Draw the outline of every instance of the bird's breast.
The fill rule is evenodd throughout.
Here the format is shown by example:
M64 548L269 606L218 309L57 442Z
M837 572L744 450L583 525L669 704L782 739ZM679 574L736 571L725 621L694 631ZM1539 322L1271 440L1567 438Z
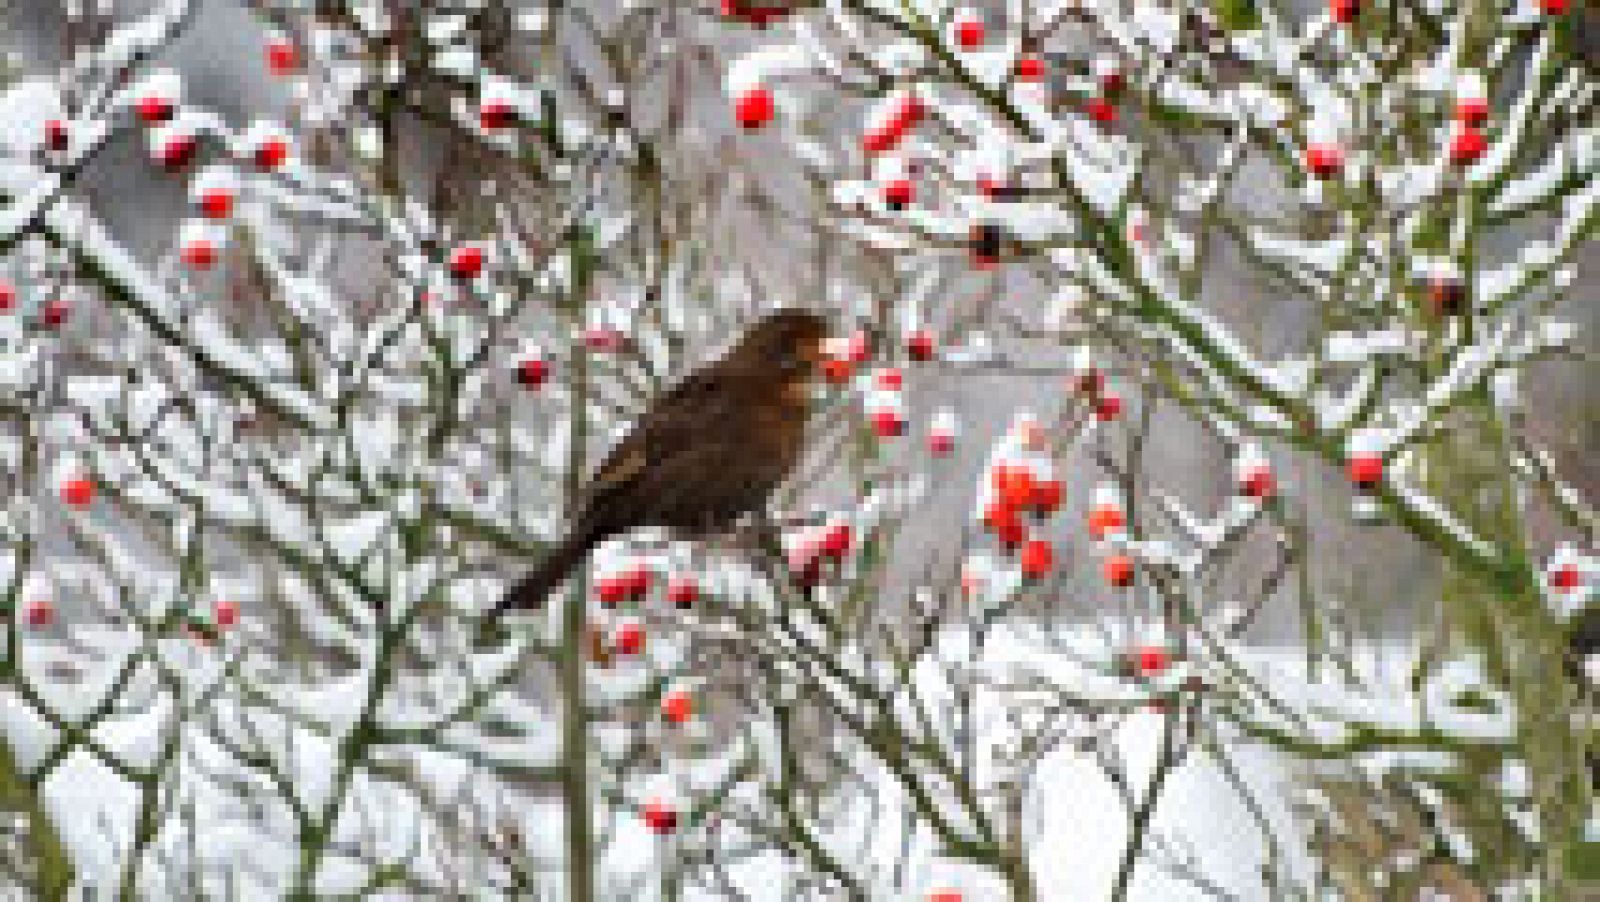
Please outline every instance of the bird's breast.
M798 456L803 439L811 399L809 381L804 379L791 379L785 381L777 390L758 399L750 407L749 439L765 453L784 460L791 460Z

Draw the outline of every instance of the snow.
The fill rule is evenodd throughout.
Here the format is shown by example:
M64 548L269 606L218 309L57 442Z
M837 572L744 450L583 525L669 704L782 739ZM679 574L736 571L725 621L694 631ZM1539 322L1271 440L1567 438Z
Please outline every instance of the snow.
M118 681L129 656L135 652L138 636L130 631L114 630L82 631L79 640L95 650L96 657L88 659L70 655L66 649L37 640L18 656L21 671L40 700L52 713L54 718L70 722L80 722L108 697L121 694L123 690ZM55 668L57 663L68 665L65 671ZM56 676L57 673L72 673L70 677Z
M812 56L807 49L797 44L780 43L767 46L741 56L728 66L724 82L729 95L733 97L757 85L767 84L775 77L811 68L814 64Z
M1066 167L1075 190L1102 216L1112 217L1125 200L1139 170L1139 154L1135 148L1126 144L1118 146L1120 139L1102 138L1092 123L1076 119L1062 132L1057 152ZM1092 160L1086 151L1079 151L1078 147L1103 148L1104 152Z
M416 364L458 365L486 347L490 332L472 303L499 315L509 307L511 288L455 289L449 295L467 302L408 326L409 303L395 303L377 322L346 323L341 293L322 277L338 268L334 241L301 247L278 216L308 214L318 224L371 226L413 285L446 286L435 259L421 249L455 239L416 199L404 218L344 179L304 170L248 179L240 225L285 309L316 335L311 351L356 364L349 377L328 375L298 386L288 348L282 342L246 340L197 293L170 287L168 271L145 267L81 204L56 197L60 185L34 166L1 161L0 242L40 219L53 240L89 261L124 307L160 334L173 382L126 392L117 378L66 380L66 394L104 423L124 399L135 427L149 425L175 396L193 402L196 423L170 410L157 466L184 493L205 502L208 526L154 531L199 555L224 545L228 527L257 525L317 566L369 557L361 574L393 604L373 613L348 582L332 570L330 586L286 569L263 574L261 600L280 607L314 656L332 648L358 658L331 673L312 665L300 672L271 657L276 632L260 622L214 649L186 637L93 636L66 650L47 632L22 634L21 670L46 709L80 721L108 698L112 712L87 725L100 750L122 764L153 765L164 728L176 720L171 696L151 695L153 666L118 682L134 649L152 649L191 691L218 690L206 713L281 769L293 785L289 794L317 807L329 801L339 741L384 688L379 720L385 727L427 729L475 686L514 677L556 639L554 615L522 646L479 655L461 650L460 623L407 636L410 654L443 664L384 682L373 672L374 629L437 588L461 613L480 609L500 591L500 578L477 575L481 560L458 561L450 532L420 560L405 559L390 538L421 513L420 494L408 490L384 501L389 510L342 517L361 489L321 468L360 466L354 479L413 475L412 411L429 393ZM892 722L923 743L909 745L906 771L932 789L938 814L960 835L974 835L983 810L966 809L934 760L959 750L951 703L957 685L979 687L976 778L991 786L1005 774L1004 750L1017 747L1007 707L1043 720L1043 701L1079 696L1121 704L1101 729L1140 791L1168 720L1145 706L1150 692L1172 689L1187 675L1233 684L1243 674L1308 721L1304 736L1337 743L1368 723L1402 731L1435 725L1464 740L1501 738L1515 725L1510 699L1494 695L1495 711L1462 710L1453 700L1481 687L1481 665L1453 659L1418 692L1373 662L1389 649L1358 652L1354 685L1313 679L1299 666L1302 650L1234 648L1203 631L1187 659L1158 679L1130 681L1108 662L1119 642L1173 639L1131 610L1084 628L1006 620L986 635L948 625L902 686L902 673L858 644L839 646L821 623L801 617L798 647L790 635L753 637L792 690L824 693L865 722L884 715L828 672L835 667L894 695ZM977 100L941 85L931 103L985 164L1031 178L1062 165L1092 212L1120 224L1130 202L1161 211L1164 248L1139 250L1131 276L1082 247L1053 249L1050 258L1105 297L1137 338L1163 342L1225 409L1205 416L1227 438L1288 425L1283 409L1254 402L1329 388L1316 397L1317 438L1337 441L1372 399L1384 447L1405 442L1499 365L1572 341L1572 327L1528 312L1487 310L1476 344L1458 348L1462 330L1442 336L1454 357L1447 374L1411 397L1379 382L1375 358L1414 351L1419 336L1388 322L1328 336L1321 358L1290 358L1267 366L1166 269L1196 247L1184 223L1135 195L1143 175L1139 146L1076 115L1057 123L1042 105L1017 99L1037 141L988 140L998 122ZM1350 101L1377 88L1379 117L1396 110L1400 87L1376 85L1372 58L1357 38L1322 18L1291 34L1268 8L1259 32L1232 36L1246 57L1263 59L1285 77L1273 90L1247 84L1219 98L1163 66L1178 37L1179 18L1158 2L1088 3L1087 15L1109 17L1136 89L1198 112L1250 118L1269 140L1285 141L1292 112L1311 102L1317 128L1359 139ZM1212 718L1203 725L1209 745L1194 747L1173 772L1156 815L1154 857L1140 865L1131 897L1180 900L1202 894L1160 865L1192 852L1210 877L1244 899L1264 894L1261 830L1215 757L1227 752L1255 795L1267 801L1269 828L1290 849L1283 865L1302 878L1307 866L1285 804L1296 764ZM418 741L373 752L449 802L503 805L524 822L530 859L559 865L562 819L559 804L527 802L483 767L549 766L560 762L560 731L550 723L549 701L501 691L488 705L485 721L436 729ZM1050 898L1104 896L1126 836L1125 804L1085 746L1071 741L1045 756L1025 812L1039 882ZM955 886L977 899L998 893L994 874L941 857L924 824L906 832L907 788L859 741L839 739L863 781L828 798L843 823L820 840L859 868L873 898L914 898L933 886ZM859 57L838 52L837 31L889 73L905 73L933 62L915 40L895 38L835 2L775 29L795 40L748 54L726 70L726 86L782 85L785 141L800 140L799 156L827 178L827 170L855 166L826 137L786 133L813 126L813 69L857 86ZM279 895L294 864L294 825L264 770L244 768L185 724L184 759L172 784L199 805L212 863L250 858L245 894ZM45 785L55 810L68 820L73 856L94 874L112 873L138 801L129 786L81 750ZM339 837L428 874L441 855L423 797L356 767ZM352 407L347 435L285 441L261 464L208 470L204 439L230 444L230 403L199 391L202 375L248 381L260 392L251 405L284 414L305 432L327 428L333 401L370 389L378 408ZM1594 139L1512 174L1506 162L1558 102L1525 98L1475 178L1507 178L1492 211L1516 211L1587 171ZM1568 288L1568 260L1593 218L1600 182L1592 177L1566 199L1550 244L1474 276L1493 308L1530 288ZM1363 257L1403 253L1411 234L1353 237L1348 219L1326 241L1295 237L1282 227L1254 230L1253 247L1289 264L1296 285L1316 287L1354 261L1358 280L1368 275ZM975 215L1002 220L1016 236L1044 243L1086 237L1070 203L950 201L910 212L902 221L958 241ZM693 622L659 637L653 630L645 659L591 672L596 708L626 708L658 680L674 681L693 663L691 632L728 638L727 621ZM1128 543L1126 549L1190 571L1263 510L1230 498L1207 517L1158 488L1157 497L1175 515L1179 534ZM466 445L439 473L427 473L454 513L522 533L528 523L555 530L557 513L494 479L484 504L463 501L462 477L494 465L486 449ZM660 841L631 814L596 807L607 840L603 869L609 893L651 898L650 871L701 836ZM752 749L774 776L779 740L769 719L747 723L748 741L665 763L657 783L640 789L690 795L713 788ZM75 517L74 528L105 545L110 574L134 587L141 614L155 615L187 597L174 573L155 574L134 544L96 517ZM149 513L166 516L166 493L151 482L129 484L133 461L115 449L84 445L82 425L56 416L41 431L74 450L54 463L90 464ZM23 158L38 145L40 116L60 107L52 87L33 81L0 95L0 152ZM909 253L895 264L915 284L902 298L906 325L968 314L942 267ZM117 34L107 54L82 60L107 93L119 82L111 71L155 47L189 4L170 4ZM0 704L0 728L24 766L39 762L59 737L34 708L11 689ZM567 427L542 411L509 430L513 450L559 474L565 467ZM929 478L892 476L852 513L859 533L911 509ZM1438 161L1378 172L1387 204L1422 203L1448 184ZM736 882L766 900L793 895L793 861L764 855L729 865ZM1439 501L1406 484L1402 465L1392 485L1397 501L1481 555L1497 550L1472 536ZM447 71L477 74L461 15L432 16L426 24L437 43L451 45L432 64ZM969 558L987 585L972 614L993 614L1021 589L1020 575L985 553ZM709 579L756 615L775 613L782 602L743 569ZM597 775L607 791L612 760L637 737L637 723L596 725ZM1228 180L1180 176L1179 217L1205 213ZM514 251L496 262L541 289L555 288L571 274ZM1004 362L979 323L942 357L953 364ZM1015 56L1015 45L958 56L986 84L1001 84ZM371 870L340 854L330 855L317 889L355 889ZM377 66L331 64L325 104L349 104L339 96L376 75ZM16 383L51 365L43 341L1 362ZM1388 752L1361 757L1369 768L1452 763L1440 752ZM946 162L939 128L908 142L912 155L942 175ZM1300 56L1323 42L1349 65L1327 84ZM623 243L639 224L615 211L596 213L602 244ZM1417 86L1454 85L1457 41L1422 73ZM925 240L873 223L855 228L884 247L919 249ZM495 377L471 372L462 388L463 411L481 412ZM1225 596L1206 609L1196 631L1220 630L1242 602ZM191 760L260 794L248 801L187 771ZM606 285L606 296L636 314L647 302L636 284ZM101 123L75 124L75 150L84 151L110 136ZM835 198L844 203L872 196L870 182L834 181ZM663 316L679 323L692 274L673 287ZM874 402L921 411L914 392L865 395ZM1359 304L1396 289L1381 278L1352 287ZM389 26L379 3L355 11L370 32ZM1067 4L1043 7L1012 0L1011 15L1056 16ZM226 122L196 110L191 125L226 136ZM312 30L312 44L333 55L333 28ZM1546 35L1532 74L1546 72L1551 41ZM647 362L661 363L665 343L651 335ZM287 497L261 471L284 476L295 490ZM1480 854L1463 836L1446 836L1463 855ZM1047 688L1030 696L1001 684L1033 683ZM875 3L887 16L905 15L906 4ZM564 136L580 142L595 123L578 124ZM1247 712L1286 727L1280 710ZM1538 472L1541 454L1524 454L1524 471ZM945 3L923 0L921 12L943 15ZM739 787L760 814L759 787ZM1095 442L1115 435L1116 426L1084 433ZM449 345L436 361L423 336ZM817 594L823 606L845 594L833 587ZM1130 322L1135 316L1176 322L1177 327ZM351 611L354 624L329 615L330 606ZM1060 293L1068 300L1085 293L1079 285Z
M1492 213L1503 214L1527 207L1532 207L1552 197L1564 178L1583 171L1581 165L1571 161L1571 155L1565 151L1548 156L1535 171L1525 176L1509 180L1497 194L1490 206Z
M1057 756L1037 774L1040 785L1052 788L1032 805L1036 833L1070 854L1037 856L1036 881L1067 898L1106 898L1128 835L1123 802L1101 772L1093 756L1073 752ZM1260 875L1267 861L1261 850L1260 830L1231 787L1196 754L1173 772L1151 827L1152 835L1190 847L1209 879L1247 898L1264 892ZM1117 751L1124 757L1133 785L1143 790L1143 776L1152 770L1164 725L1163 715L1142 711L1128 716L1118 733ZM1183 900L1211 898L1192 884L1158 870L1149 860L1136 873L1129 898ZM1246 757L1240 767L1260 789L1282 793L1286 776L1280 764L1258 754ZM1086 812L1104 812L1096 816L1084 816Z
M347 734L360 717L371 690L368 669L358 669L340 677L326 680L311 686L297 684L275 687L271 690L281 708L295 713L306 722L316 724L325 729L328 735L336 738Z
M46 133L45 125L50 119L62 120L66 118L63 104L57 86L50 80L38 78L19 80L0 91L0 159L7 156L21 160L29 158L43 144Z
M131 767L145 769L154 766L173 712L170 698L158 697L153 702L125 715L105 719L98 724L94 732L96 739L121 761Z
M401 436L399 420L392 409L378 410L360 422L352 432L352 438L355 443L359 463L370 479L394 466L398 461L397 455L401 449Z
M85 255L104 273L108 280L128 295L129 302L166 334L185 335L188 331L173 318L181 307L142 267L93 215L75 203L59 199L44 212L44 223L54 241ZM190 339L194 344L187 349L196 357L242 381L249 381L257 372L252 355L235 343L213 317L201 316L193 319L195 333ZM257 379L270 401L298 419L315 423L325 421L328 412L317 407L303 392Z
M0 730L18 769L24 772L30 771L41 763L58 740L58 733L39 713L34 707L22 699L13 688L7 687L0 695Z
M56 197L60 186L60 178L42 171L25 169L19 172L14 168L8 175L13 178L23 178L21 194L13 198L4 198L10 201L5 208L0 208L0 238L9 241L19 234L35 220L41 209ZM0 199L13 192L11 187L0 187Z
M1246 899L1263 893L1261 870L1269 861L1261 825L1212 756L1223 751L1264 810L1283 857L1274 863L1290 881L1309 878L1310 861L1299 848L1299 826L1288 806L1298 766L1268 748L1218 728L1217 746L1193 747L1169 777L1152 826L1152 847L1161 850L1136 873L1132 898L1204 899L1210 897L1157 863L1181 848L1209 880ZM1395 648L1359 654L1355 662L1363 682L1357 686L1305 679L1301 655L1295 650L1247 650L1234 661L1304 715L1318 722L1329 742L1338 739L1340 718L1354 718L1400 729L1418 729L1426 722L1486 738L1506 735L1506 699L1497 715L1463 713L1448 703L1455 691L1481 683L1481 670L1466 662L1452 663L1427 685L1428 703L1419 705L1407 689L1411 652ZM1071 855L1031 855L1036 882L1063 898L1103 898L1110 887L1127 834L1125 806L1094 757L1071 743L1063 743L1036 770L1024 820L1031 837ZM994 878L978 869L939 857L929 834L918 830L904 847L898 825L909 802L896 778L863 752L855 771L868 777L845 816L822 837L835 853L863 862L884 897L894 896L889 865L909 849L908 873L972 891ZM1084 666L1104 644L1105 636L1091 628L1058 628L1048 644L1026 631L1003 625L989 633L978 658L971 662L995 696L978 704L986 719L980 735L999 740L1008 728L999 710L1004 685L1058 685L1112 699L1118 682ZM1140 793L1153 768L1165 723L1164 714L1138 708L1118 720L1112 748ZM765 862L729 868L735 883L760 902L782 898L783 882ZM914 689L933 708L953 681L968 678L968 665L931 665L918 669ZM1369 755L1369 767L1442 766L1449 756L1407 752ZM966 657L953 649L967 646L960 635L948 634L936 639L942 661L953 662ZM776 755L771 737L757 741L770 768ZM920 722L903 708L902 726Z
M107 879L118 873L132 839L136 806L139 802L137 788L119 777L102 763L81 750L73 753L53 770L41 788L42 800L60 839L83 882Z
M1437 499L1413 487L1401 485L1394 489L1402 504L1440 528L1456 541L1484 559L1493 560L1498 552L1493 545L1477 536Z
M1520 91L1517 101L1507 119L1506 126L1492 145L1470 172L1470 179L1481 184L1506 174L1515 156L1524 145L1523 134L1534 125L1535 105L1540 99L1540 93L1532 90ZM1537 80L1546 77L1555 64L1554 37L1552 32L1546 31L1541 34L1528 68L1528 78Z
M1411 351L1416 341L1414 333L1406 328L1394 328L1368 333L1334 332L1329 334L1324 342L1325 356L1330 363L1363 363L1382 355L1400 355Z
M1181 14L1178 10L1170 8L1165 4L1159 4L1143 0L1136 0L1131 17L1133 24L1156 53L1162 55L1172 54L1180 35L1181 23Z
M335 554L346 562L353 562L371 550L390 525L391 514L381 511L370 511L357 515L338 519L328 526L328 543Z
M1317 273L1332 274L1338 271L1343 261L1351 252L1351 238L1346 235L1340 235L1321 241L1298 239L1257 227L1249 232L1251 244L1258 251L1267 255L1298 264Z

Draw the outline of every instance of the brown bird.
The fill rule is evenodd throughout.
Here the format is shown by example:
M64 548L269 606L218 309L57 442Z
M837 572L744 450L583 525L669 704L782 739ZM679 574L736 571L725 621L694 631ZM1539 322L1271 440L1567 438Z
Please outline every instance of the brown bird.
M724 357L695 371L653 403L598 469L575 506L569 530L532 572L517 582L484 618L487 626L506 610L537 608L598 543L638 527L664 527L680 538L701 538L727 531L739 517L760 507L801 457L812 380L822 356L828 321L816 313L781 309L757 322Z

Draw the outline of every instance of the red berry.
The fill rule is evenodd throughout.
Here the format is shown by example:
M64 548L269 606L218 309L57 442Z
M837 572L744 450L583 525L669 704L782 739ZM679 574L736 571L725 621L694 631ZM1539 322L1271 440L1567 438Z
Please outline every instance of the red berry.
M193 135L185 133L180 133L169 136L162 144L157 156L159 163L169 170L178 170L187 165L193 158L198 146L196 139Z
M186 266L195 271L205 271L210 269L215 263L217 259L217 249L213 243L205 239L197 239L186 243L183 247L180 254L182 260Z
M1308 147L1305 153L1305 166L1314 178L1328 179L1338 174L1342 168L1343 160L1343 153L1337 146L1329 144L1316 144Z
M660 800L652 800L645 805L644 812L644 820L651 831L659 835L668 835L676 830L678 817L676 810L670 803Z
M1032 507L1042 514L1049 515L1058 510L1064 498L1064 487L1060 479L1052 479L1035 480L1030 501Z
M40 319L43 326L47 328L54 329L64 324L69 316L71 308L66 300L54 297L43 304L40 311Z
M24 612L24 618L27 625L32 628L44 628L50 626L54 621L54 609L52 604L49 600L37 599L27 603Z
M1047 540L1035 539L1028 542L1023 546L1020 563L1023 576L1029 579L1039 579L1047 575L1054 566L1054 548Z
M985 514L985 522L990 531L994 532L998 541L1007 549L1014 548L1022 542L1026 534L1025 526L1015 507L997 502L990 505Z
M699 600L699 587L696 581L692 576L685 575L673 578L669 583L667 590L667 598L670 604L680 609L685 609L693 606Z
M95 489L93 481L83 477L76 477L66 481L61 490L61 496L64 503L68 506L81 509L90 505L93 500Z
M1170 653L1167 649L1157 646L1144 646L1134 650L1131 655L1131 663L1138 674L1146 677L1158 675L1168 669L1172 662Z
M957 43L960 48L968 51L975 50L982 46L985 40L985 29L983 21L975 16L968 16L961 19L956 25L955 34Z
M867 131L863 138L863 149L869 155L875 155L892 149L900 143L909 132L921 119L926 111L926 106L919 97L913 94L905 94L898 102L888 119Z
M881 410L873 413L871 419L874 432L879 438L892 438L904 434L905 420L898 412L891 410Z
M617 576L607 575L595 580L595 589L598 602L605 607L614 607L621 603L628 595L628 584L626 580Z
M1103 567L1105 577L1108 583L1115 587L1126 587L1132 584L1135 570L1134 564L1131 558L1125 555L1118 554L1108 557L1105 561Z
M1566 13L1569 7L1568 0L1540 0L1540 6L1541 12L1551 15L1560 15Z
M1090 511L1088 521L1089 531L1094 540L1103 540L1110 535L1119 533L1125 528L1125 517L1120 508L1113 505L1098 505Z
M885 205L896 212L902 210L912 202L914 192L912 180L904 178L898 178L889 181L884 187L883 194Z
M1270 470L1258 467L1247 471L1240 479L1239 491L1246 496L1260 500L1270 497L1273 493L1275 486L1274 478Z
M204 216L210 219L217 220L227 219L232 213L235 198L232 191L225 188L212 188L204 191L199 200L199 207Z
M477 277L482 273L486 259L485 251L480 247L475 245L466 245L457 248L452 252L449 263L450 273L456 278L462 280L469 280Z
M45 125L45 143L48 150L55 152L67 151L69 144L69 132L66 123L60 120L53 119L47 121Z
M1348 462L1347 469L1349 477L1358 488L1365 489L1373 487L1382 479L1384 466L1382 458L1373 454L1359 454L1351 457Z
M1332 19L1341 24L1348 24L1354 21L1360 10L1359 0L1330 0L1329 6Z
M877 370L874 375L874 382L877 388L889 391L899 390L903 385L903 373L896 367L885 367Z
M287 141L281 137L273 136L263 140L254 152L254 161L258 168L269 171L279 168L288 159L289 149Z
M631 600L641 600L649 594L652 578L652 572L649 567L641 563L630 566L623 576L628 596Z
M1094 97L1088 103L1086 109L1091 119L1097 123L1104 125L1108 125L1115 122L1118 117L1117 107L1109 100L1103 97Z
M16 305L16 290L9 284L0 281L0 312L8 312L14 309Z
M231 600L223 599L215 602L213 606L213 618L216 625L219 629L227 629L237 625L239 617L239 608L237 602Z
M1022 509L1030 506L1034 499L1034 476L1027 468L1001 464L994 469L992 479L1000 502L1008 507L1015 509Z
M897 136L896 140L918 124L927 112L927 105L921 100L920 96L914 93L906 93L899 99L889 123L889 127Z
M668 691L663 697L661 703L662 715L668 722L680 725L690 720L693 715L693 698L687 691L681 690Z
M962 894L958 890L950 889L937 889L929 893L927 902L962 902L963 898Z
M936 457L946 457L954 450L954 436L947 432L936 431L929 434L928 445L930 453Z
M1044 79L1046 72L1045 60L1036 55L1028 54L1022 56L1017 60L1015 70L1017 79L1024 81L1038 81Z
M509 102L499 99L488 99L481 102L479 109L479 119L480 127L487 132L505 128L513 124L516 118L515 110Z
M541 386L547 381L550 369L547 361L538 357L530 357L519 362L516 369L516 377L519 384L526 388L537 388Z
M830 357L824 360L821 365L824 378L829 384L842 385L849 381L853 373L853 363L847 358Z
M927 330L916 330L907 338L907 353L912 361L923 362L933 359L935 343L932 333Z
M627 656L635 656L641 654L644 648L645 640L645 632L642 624L636 621L628 621L618 626L614 639L614 649L618 655Z
M299 63L297 50L292 42L285 38L274 38L268 42L266 54L268 69L272 74L280 76L290 74L298 68Z
M761 128L769 123L775 115L775 105L771 92L763 86L757 86L749 89L739 96L735 109L736 119L743 128L752 130Z
M1481 131L1469 125L1463 125L1458 127L1451 140L1449 152L1451 160L1454 164L1463 166L1473 164L1481 158L1488 146L1487 139Z
M842 522L837 522L829 526L822 537L819 549L822 554L835 559L841 558L848 553L851 547L853 537L850 524Z
M1122 402L1119 396L1109 393L1103 393L1095 400L1094 411L1097 418L1103 421L1111 421L1117 419L1122 411Z
M168 99L158 95L148 95L136 101L136 110L138 115L144 122L153 124L167 121L173 115L173 103Z
M1559 566L1552 571L1549 578L1552 588L1561 593L1569 593L1580 587L1582 574L1578 566L1574 563L1566 563Z
M1458 98L1455 109L1455 118L1464 125L1475 126L1482 125L1487 119L1489 110L1487 100L1481 97Z

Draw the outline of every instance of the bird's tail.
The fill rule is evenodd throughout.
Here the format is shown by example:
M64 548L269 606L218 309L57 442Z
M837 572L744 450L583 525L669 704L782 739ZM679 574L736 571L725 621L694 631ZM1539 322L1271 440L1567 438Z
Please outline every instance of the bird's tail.
M516 582L484 617L485 622L493 622L507 610L526 610L541 608L548 597L584 559L597 542L597 538L583 534L574 534L553 548L534 569Z

